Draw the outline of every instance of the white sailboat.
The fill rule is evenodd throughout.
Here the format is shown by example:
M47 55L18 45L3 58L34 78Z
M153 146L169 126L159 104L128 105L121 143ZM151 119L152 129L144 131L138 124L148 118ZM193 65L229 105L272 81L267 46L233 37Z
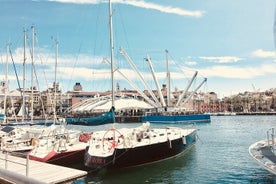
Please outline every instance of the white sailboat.
M97 131L92 133L89 143L85 151L84 165L95 171L105 168L113 168L128 167L146 164L162 160L176 156L182 153L196 143L196 129L183 129L174 127L159 129L150 129L150 123L147 122L138 127L132 128L126 128L116 129L113 124L113 127L105 131ZM114 47L113 42L112 19L112 10L111 1L109 1L110 44L111 62L111 72L113 101L114 103L114 95L113 74L114 70L113 65L114 58L113 57L113 51Z
M109 111L104 113L100 115L96 114L96 116L81 117L81 116L72 117L68 117L66 118L66 122L69 124L80 125L91 126L107 124L114 123L115 121L115 117L114 94L114 68L113 64L114 56L113 52L114 48L113 41L113 33L114 32L110 31L110 44L111 48L110 52L111 58L111 90L112 88L111 101L112 105ZM112 19L110 18L110 23L110 27L112 27ZM113 16L110 13L110 17Z
M29 153L29 158L33 160L61 165L68 165L78 163L83 159L84 152L87 145L87 141L88 141L90 137L90 133L83 133L80 131L74 130L70 130L63 124L57 125L56 108L56 78L58 55L58 46L59 42L55 39L56 49L55 66L54 89L53 109L54 115L53 124L49 127L45 127L45 131L41 134L33 149ZM44 132L47 131L47 133Z
M37 126L37 123L32 123L36 126L19 126L26 123L17 124L18 126L14 126L10 127L6 126L0 131L1 145L1 150L12 152L27 152L30 159L39 161L46 162L63 165L78 163L83 160L84 151L87 145L87 142L90 136L90 133L86 134L76 130L69 130L64 124L58 125L56 118L54 115L54 122L51 126ZM23 104L21 112L22 114L22 120L26 120L25 116L26 108ZM33 122L33 114L31 109L30 119L31 117L31 122ZM55 67L57 64L57 48L56 50L56 62ZM32 25L32 35L34 35L34 28ZM57 41L56 43L56 49L58 46ZM25 77L22 82L25 83ZM55 84L56 82L56 75L55 77ZM54 109L54 114L55 114L55 106ZM33 58L32 60L32 64L33 66ZM54 97L54 101L57 99ZM56 67L55 68L55 74L56 72ZM32 66L32 71L34 69ZM25 30L24 33L25 36Z

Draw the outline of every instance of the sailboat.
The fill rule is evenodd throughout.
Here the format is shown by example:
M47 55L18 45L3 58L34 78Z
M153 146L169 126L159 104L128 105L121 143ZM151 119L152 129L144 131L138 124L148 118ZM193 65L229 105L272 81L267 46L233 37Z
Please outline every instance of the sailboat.
M114 123L111 128L107 130L93 132L90 139L89 144L86 148L85 152L84 161L85 166L91 169L91 171L97 171L106 168L118 168L136 166L155 162L174 157L182 153L196 143L197 129L184 129L176 127L171 127L159 129L159 128L151 129L149 121L140 126L133 128L126 128L116 129ZM113 51L114 47L113 44L112 21L112 10L111 1L109 1L110 35L111 68L112 92L114 91L113 86Z
M56 117L55 107L56 99L56 86L55 85L54 102L54 123L50 127L46 127L45 130L36 141L34 144L34 148L29 153L29 158L33 160L50 163L61 165L65 165L78 163L79 161L83 159L84 152L87 145L87 143L90 138L91 133L84 133L80 131L76 130L70 130L65 127L65 125L56 125L57 122ZM58 48L58 42L56 39L56 51L55 74L55 80L54 84L56 84L56 72L57 64L58 56L57 58Z
M105 124L114 123L115 121L115 109L114 107L110 107L112 108L107 112L104 113L100 115L98 113L92 114L94 113L90 113L86 116L85 114L81 114L75 115L72 117L66 117L65 120L67 123L68 124L79 125L92 126Z
M64 123L57 125L55 114L56 113L54 110L54 123L50 126L21 126L7 127L3 128L0 132L1 143L0 144L1 150L12 152L27 152L30 159L33 160L61 165L65 165L79 163L83 158L84 152L91 134L92 133L84 133L78 130L68 130ZM56 42L56 49L58 49L58 42ZM56 65L57 63L57 51L56 53ZM34 34L34 29L32 26L32 31ZM56 82L56 75L55 77L55 84Z
M109 111L102 114L91 112L93 113L79 113L74 115L73 113L70 117L70 113L65 119L65 120L67 124L80 125L89 126L93 126L106 124L110 124L115 122L115 116L114 97L114 90L112 90L111 99L112 105ZM114 76L112 71L111 73L112 89L114 88L113 78ZM113 71L113 65L111 65L111 70ZM112 59L113 57L113 52L112 54Z
M79 163L83 158L84 152L91 134L89 133L86 134L76 130L69 130L63 126L52 125L46 129L48 132L44 131L40 138L35 140L37 141L33 144L34 148L29 153L29 158L32 160L67 166L67 165Z

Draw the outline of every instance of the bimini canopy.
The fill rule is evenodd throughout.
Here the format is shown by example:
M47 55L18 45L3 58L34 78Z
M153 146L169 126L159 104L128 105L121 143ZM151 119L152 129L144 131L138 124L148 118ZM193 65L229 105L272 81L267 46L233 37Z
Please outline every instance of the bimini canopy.
M115 111L117 111L127 109L150 109L154 108L153 106L141 100L136 99L132 98L118 98L120 99L115 99L114 103L115 107ZM111 101L109 101L106 103L101 105L94 108L94 111L101 111L108 110L110 109L112 105Z
M109 111L112 105L111 98L109 97L107 98L103 98L96 100L95 99L86 101L85 103L81 103L74 105L71 110L73 112L81 112L85 111L94 112L104 112ZM115 106L115 111L118 111L126 109L150 109L154 108L153 106L149 104L144 101L133 98L132 98L118 97L120 98L115 98L114 104Z

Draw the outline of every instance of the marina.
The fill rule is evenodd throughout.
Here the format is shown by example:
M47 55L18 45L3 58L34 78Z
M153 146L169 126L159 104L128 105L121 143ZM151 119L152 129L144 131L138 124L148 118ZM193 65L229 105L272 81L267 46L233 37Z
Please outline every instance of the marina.
M139 183L201 183L205 184L212 183L276 183L276 177L272 174L255 163L248 152L248 147L254 143L265 138L265 132L276 124L276 115L267 115L241 116L238 115L234 116L211 116L211 123L200 123L189 124L178 123L173 125L180 128L193 128L197 130L198 139L195 145L183 153L173 158L154 163L136 167L124 168L118 168L111 170L102 170L96 173L88 171L86 176L76 180L80 184L92 183ZM29 170L30 177L34 171L37 178L40 182L47 180L42 177L62 177L55 171L56 166L48 164L44 167L45 163L34 162L35 164L39 163L39 170L33 166ZM95 126L88 126L68 125L68 129L76 129L82 131L95 131L104 130L110 128L110 124ZM137 127L141 123L114 123L116 129L125 128ZM161 128L172 125L168 124L151 124L152 128ZM83 162L78 165L68 165L68 167L75 168L83 170ZM26 170L22 168L21 174L26 176ZM67 176L64 178L70 179L70 174L66 171ZM1 163L1 170L5 166ZM47 173L42 176L40 172ZM87 172L81 171L84 175ZM4 158L3 153L0 158Z
M256 6L257 0L248 0L237 3L224 0L205 3L192 1L185 3L178 1L90 1L54 0L17 2L3 2L1 24L6 25L0 37L0 42L5 48L0 49L1 58L0 99L0 184L11 184L147 184L226 184L230 183L271 184L276 183L275 127L276 119L275 57L276 33L276 15L275 2L270 0L262 6ZM244 16L245 8L250 11Z

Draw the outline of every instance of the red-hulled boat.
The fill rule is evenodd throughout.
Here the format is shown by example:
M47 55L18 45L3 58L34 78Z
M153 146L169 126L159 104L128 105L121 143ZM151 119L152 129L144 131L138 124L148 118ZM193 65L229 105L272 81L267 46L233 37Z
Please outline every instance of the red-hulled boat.
M54 134L47 137L44 137L38 140L34 147L36 147L31 151L29 153L29 158L32 160L66 166L66 165L75 164L81 162L83 159L85 149L88 143L87 143L90 138L91 134L87 134L81 133L77 131L70 131L68 130L67 132Z

